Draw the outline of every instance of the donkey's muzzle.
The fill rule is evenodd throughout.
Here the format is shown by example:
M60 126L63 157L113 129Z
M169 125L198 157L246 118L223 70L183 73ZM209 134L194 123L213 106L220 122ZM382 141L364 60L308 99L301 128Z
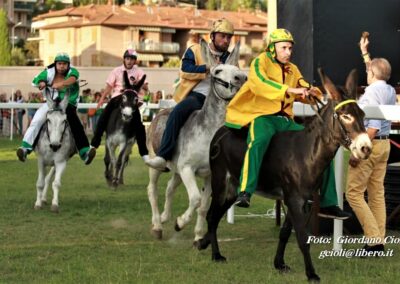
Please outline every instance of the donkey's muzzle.
M61 148L61 144L59 143L55 144L50 144L50 148L54 151L52 152L56 152Z
M131 120L133 116L128 114L122 114L122 119L125 121Z

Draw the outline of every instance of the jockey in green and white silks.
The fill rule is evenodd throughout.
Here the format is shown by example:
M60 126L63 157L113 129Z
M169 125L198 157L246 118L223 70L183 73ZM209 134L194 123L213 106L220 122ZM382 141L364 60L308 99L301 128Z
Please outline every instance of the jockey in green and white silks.
M55 58L54 63L50 65L36 76L35 77L32 82L33 86L38 87L41 91L47 86L52 86L51 95L53 100L54 99L58 98L63 99L66 93L69 92L69 103L66 112L68 122L81 158L88 165L95 156L95 149L91 149L82 125L76 113L76 109L79 98L79 74L78 70L70 65L70 58L68 54L64 53L59 53ZM46 115L48 111L48 104L43 104L37 111L31 122L31 123L24 136L21 147L17 150L17 156L21 161L25 161L26 157L33 149L34 142L39 133L42 126L46 120Z

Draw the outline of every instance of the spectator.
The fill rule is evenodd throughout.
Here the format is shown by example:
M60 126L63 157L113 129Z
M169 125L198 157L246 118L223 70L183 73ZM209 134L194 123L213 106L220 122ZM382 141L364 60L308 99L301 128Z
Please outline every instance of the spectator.
M94 134L95 128L96 130L98 120L103 111L102 107L97 109L95 108L88 111L90 111L94 110L94 111L90 116L91 122L91 126ZM95 92L93 98L93 103L98 103L100 100L101 96L101 92ZM109 101L108 100L106 97L105 102Z
M148 82L147 83L146 81L142 87L143 94L144 94L143 98L143 102L148 103L150 102L152 97L151 98L152 93L150 91L148 86Z
M86 108L78 108L78 116L81 121L82 124L85 132L87 131L88 125L88 109ZM80 96L79 102L82 103L90 103L91 97L91 89L86 89L82 91L82 96Z
M162 98L162 93L159 89L152 97L152 103L158 104L159 102Z
M31 103L42 103L42 97L40 93L30 92L28 95L28 102ZM28 111L28 126L30 125L33 118L37 110L36 108L29 108Z
M10 109L1 109L2 130L2 135L4 136L8 136L10 131L10 120L11 114ZM0 94L0 103L7 103L8 101L7 96L5 93L1 93L3 94Z
M346 196L349 203L356 215L363 229L367 242L363 248L367 251L384 251L384 244L386 220L386 213L384 193L384 179L390 151L390 145L389 136L391 125L390 121L384 120L366 119L364 122L369 137L372 141L373 147L370 157L366 160L360 160L353 156L350 156L348 172L348 182ZM358 103L363 106L370 105L395 105L396 101L396 93L393 87L388 85L386 81L390 78L391 72L391 67L389 62L383 58L376 58L371 61L368 51L368 47L369 43L368 38L361 38L360 45L362 56L366 65L368 87L365 90ZM368 203L365 202L364 195L366 190L368 194Z
M25 109L15 109L17 114L18 125L18 129L19 135L22 135L23 133L23 116L24 116L26 112ZM20 90L17 90L15 93L14 97L16 102L19 103L24 103L24 99Z

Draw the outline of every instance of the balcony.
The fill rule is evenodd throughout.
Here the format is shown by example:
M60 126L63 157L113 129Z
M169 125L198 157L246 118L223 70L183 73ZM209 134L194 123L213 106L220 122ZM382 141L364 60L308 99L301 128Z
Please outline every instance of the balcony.
M160 53L175 54L179 52L180 47L178 43L174 43L174 42L169 43L161 42L163 43L157 42L147 41L147 43L146 40L144 42L136 43L132 43L132 48L133 48L139 52L149 52Z
M23 2L14 2L14 10L16 11L20 11L33 12L35 3Z

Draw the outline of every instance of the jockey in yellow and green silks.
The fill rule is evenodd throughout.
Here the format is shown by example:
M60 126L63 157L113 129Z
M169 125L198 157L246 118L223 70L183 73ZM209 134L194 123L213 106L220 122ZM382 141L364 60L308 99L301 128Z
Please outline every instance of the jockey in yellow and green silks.
M249 126L249 132L247 140L248 145L241 173L240 181L239 194L236 205L247 208L250 204L250 197L255 191L257 186L259 173L264 155L269 145L272 136L278 132L292 130L302 130L303 126L294 122L293 105L295 101L308 102L306 98L309 93L310 86L303 78L297 66L290 62L294 41L290 32L284 29L277 29L270 34L267 49L251 62L248 79L227 107L225 126L238 129ZM333 167L329 167L325 174L323 187L321 191L321 207L333 208L334 212L339 210L334 178ZM312 87L313 93L322 96L319 89ZM341 213L335 212L332 217L336 217Z

